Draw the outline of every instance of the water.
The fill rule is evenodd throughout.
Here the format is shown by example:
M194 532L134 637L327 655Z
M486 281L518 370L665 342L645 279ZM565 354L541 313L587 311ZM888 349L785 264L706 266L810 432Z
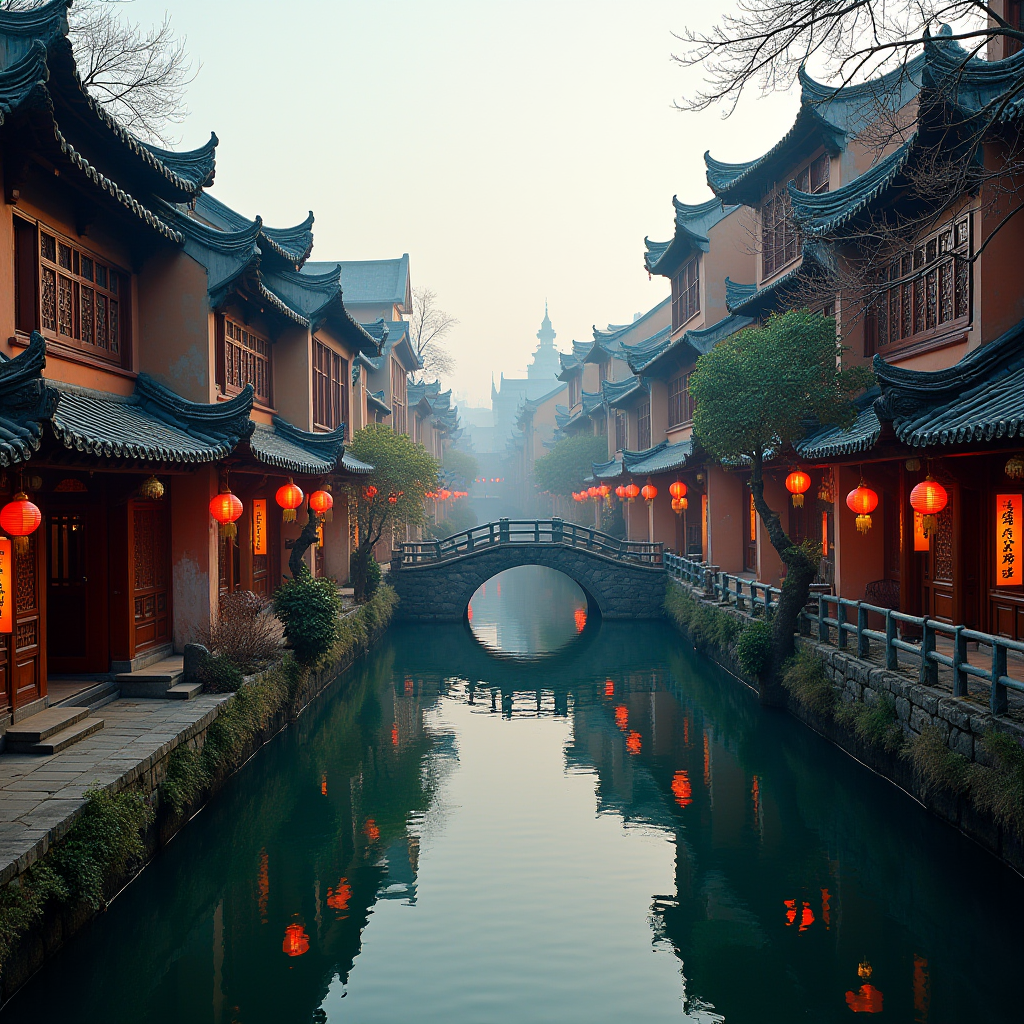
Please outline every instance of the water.
M757 1024L847 1021L854 1010L901 1022L1021 1021L1024 883L967 840L783 713L762 711L748 693L687 650L668 626L582 622L587 603L572 583L545 570L527 569L474 597L472 626L399 627L294 726L264 749L112 905L63 949L3 1011L0 1021L125 1024L324 1024L502 1024L694 1021ZM500 644L535 660L496 659L483 644Z

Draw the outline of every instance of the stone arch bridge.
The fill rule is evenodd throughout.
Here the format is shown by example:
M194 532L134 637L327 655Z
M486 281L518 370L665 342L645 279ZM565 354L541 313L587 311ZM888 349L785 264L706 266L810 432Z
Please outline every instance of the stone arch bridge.
M460 621L465 617L470 599L482 583L501 572L518 566L541 565L560 571L577 583L586 595L591 609L608 619L652 619L662 617L666 578L660 543L619 540L601 532L558 519L517 521L502 519L437 541L401 543L393 555L389 580L400 598L395 617L407 621Z

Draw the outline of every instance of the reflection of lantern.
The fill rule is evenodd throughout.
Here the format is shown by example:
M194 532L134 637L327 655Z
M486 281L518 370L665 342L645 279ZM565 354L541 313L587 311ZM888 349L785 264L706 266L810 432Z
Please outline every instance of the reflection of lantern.
M681 499L685 497L687 493L687 487L685 483L677 480L670 485L669 490L670 496L674 499Z
M684 770L680 770L675 772L671 785L672 792L679 807L684 809L692 803L692 787L688 777L688 773Z
M794 507L802 507L804 503L804 493L810 488L811 480L808 474L801 470L795 470L786 477L785 484L787 489L792 495L792 503Z
M284 940L282 948L284 953L292 957L302 955L308 951L310 946L309 938L301 924L294 922L286 927Z
M219 523L219 531L221 538L232 538L237 535L236 520L242 515L243 505L239 498L229 490L225 490L212 499L209 506L210 515ZM0 513L0 525L2 525L2 513Z
M283 510L283 522L294 522L296 518L296 510L302 503L304 496L302 490L290 480L289 483L279 488L276 493L275 499L277 503Z
M648 503L652 503L658 492L657 488L651 484L646 484L641 491L642 496Z
M633 730L628 733L626 743L627 751L632 755L638 755L642 747L642 739L641 734L637 731Z
M915 511L921 514L922 518L921 522L922 530L925 536L929 536L937 529L937 515L945 509L948 502L948 495L944 487L932 478L929 474L924 481L917 484L912 490L910 496L910 502Z
M625 489L626 495L628 502L632 503L639 494L641 489L636 484L631 482Z
M332 509L334 503L333 496L328 492L324 490L317 490L312 493L309 498L309 504L311 509L318 514L324 514Z
M859 532L866 534L872 526L871 513L878 505L878 495L872 489L867 487L862 481L859 486L849 493L846 500L849 508L857 514L856 527Z
M14 552L19 555L27 554L29 547L28 536L37 529L41 521L41 513L38 507L28 499L24 492L19 491L14 495L14 499L0 510L0 526L13 540Z
M615 495L619 498L620 502L624 501L626 497L626 486L619 484L615 489Z

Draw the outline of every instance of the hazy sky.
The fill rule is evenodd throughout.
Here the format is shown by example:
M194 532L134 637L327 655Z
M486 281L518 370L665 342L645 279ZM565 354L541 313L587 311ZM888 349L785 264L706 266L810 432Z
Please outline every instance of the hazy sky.
M458 365L450 384L477 403L489 402L490 373L523 374L547 298L559 348L591 336L591 326L627 322L668 294L664 278L649 281L642 264L644 235L660 240L672 235L672 194L692 203L709 198L702 157L705 148L726 161L757 157L789 129L797 101L792 96L750 100L727 122L716 111L694 116L672 108L687 86L687 74L670 57L680 47L671 32L711 19L732 0L613 2L598 0L187 0L135 0L125 11L139 21L159 20L166 8L203 68L188 91L189 117L181 132L183 147L201 144L213 128L220 138L215 196L249 216L260 213L271 226L290 226L315 211L315 260L387 258L410 252L413 284L436 289L441 305L461 320L450 341Z

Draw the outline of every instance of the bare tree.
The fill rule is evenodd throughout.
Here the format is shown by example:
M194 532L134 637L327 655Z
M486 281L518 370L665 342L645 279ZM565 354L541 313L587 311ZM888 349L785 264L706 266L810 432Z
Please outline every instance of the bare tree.
M451 331L460 322L456 318L438 307L436 292L429 288L414 289L412 318L410 328L414 345L426 371L436 374L451 374L456 362L446 348L446 340Z
M172 128L185 120L184 92L199 71L188 55L185 38L174 35L168 14L160 24L146 28L131 22L114 6L131 0L77 0L69 11L69 28L79 75L85 88L125 127L143 139L166 146L173 143ZM8 10L27 10L41 6L45 0L2 0L2 8Z

